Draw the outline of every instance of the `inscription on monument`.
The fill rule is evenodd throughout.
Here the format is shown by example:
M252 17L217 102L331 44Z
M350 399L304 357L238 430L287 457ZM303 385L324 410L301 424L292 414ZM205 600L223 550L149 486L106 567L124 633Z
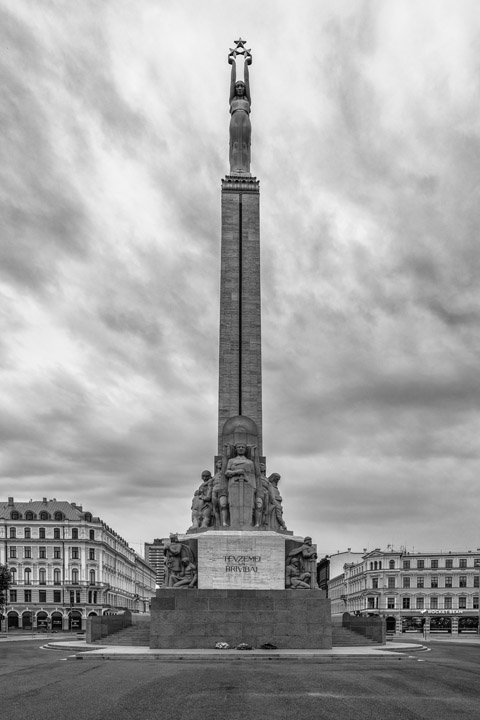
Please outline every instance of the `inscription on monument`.
M227 589L231 588L256 589L284 589L285 537L272 531L251 531L246 533L231 531L206 532L198 536L199 550L198 585L200 589L205 588Z
M224 558L226 564L225 568L225 572L258 572L257 563L261 563L261 556L251 555L240 555L236 556L232 555L225 555Z

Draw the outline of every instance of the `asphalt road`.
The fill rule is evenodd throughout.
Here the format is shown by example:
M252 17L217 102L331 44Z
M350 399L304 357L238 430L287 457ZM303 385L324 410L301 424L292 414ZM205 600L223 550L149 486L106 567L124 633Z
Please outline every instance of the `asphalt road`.
M472 720L480 717L480 646L455 645L451 643L432 643L430 652L408 653L406 660L356 659L317 664L279 661L236 661L204 663L133 660L64 660L68 653L41 649L38 641L7 642L0 644L0 720L222 720L283 719L388 720L456 720L463 717Z

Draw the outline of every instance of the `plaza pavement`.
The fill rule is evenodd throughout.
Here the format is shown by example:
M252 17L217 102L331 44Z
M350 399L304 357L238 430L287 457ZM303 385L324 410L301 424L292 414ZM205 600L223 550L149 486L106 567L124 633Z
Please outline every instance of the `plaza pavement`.
M33 640L42 641L45 649L61 650L72 654L67 659L152 660L215 661L242 660L295 660L309 662L320 662L350 659L366 660L371 659L408 659L411 652L427 651L429 643L446 642L454 644L480 645L480 636L431 636L419 638L419 642L410 642L389 640L386 645L376 645L345 647L336 647L329 649L317 649L237 650L233 648L227 650L209 649L151 649L146 646L125 646L89 644L81 637L70 634L26 633L5 635L3 632L0 636L0 643Z

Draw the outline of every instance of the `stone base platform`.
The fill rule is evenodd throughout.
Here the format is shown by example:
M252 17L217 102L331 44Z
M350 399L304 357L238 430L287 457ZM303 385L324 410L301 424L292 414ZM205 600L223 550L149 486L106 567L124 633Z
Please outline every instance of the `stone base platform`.
M232 647L245 642L257 648L266 643L271 643L282 649L330 649L332 645L332 635L330 601L322 590L283 590L197 589L172 588L158 590L151 602L151 624L150 649L203 649L214 648L216 642L226 642Z

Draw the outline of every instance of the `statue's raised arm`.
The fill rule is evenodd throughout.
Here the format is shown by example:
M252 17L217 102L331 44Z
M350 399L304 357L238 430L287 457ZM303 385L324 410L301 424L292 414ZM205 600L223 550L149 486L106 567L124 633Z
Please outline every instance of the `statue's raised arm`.
M232 65L229 97L231 118L230 123L230 149L229 153L230 165L230 175L250 175L250 161L251 127L250 120L251 98L248 66L252 63L252 57L250 51L245 49L244 45L246 41L239 39L236 43L236 48L230 51L227 62ZM236 80L236 59L238 55L244 56L244 81Z

